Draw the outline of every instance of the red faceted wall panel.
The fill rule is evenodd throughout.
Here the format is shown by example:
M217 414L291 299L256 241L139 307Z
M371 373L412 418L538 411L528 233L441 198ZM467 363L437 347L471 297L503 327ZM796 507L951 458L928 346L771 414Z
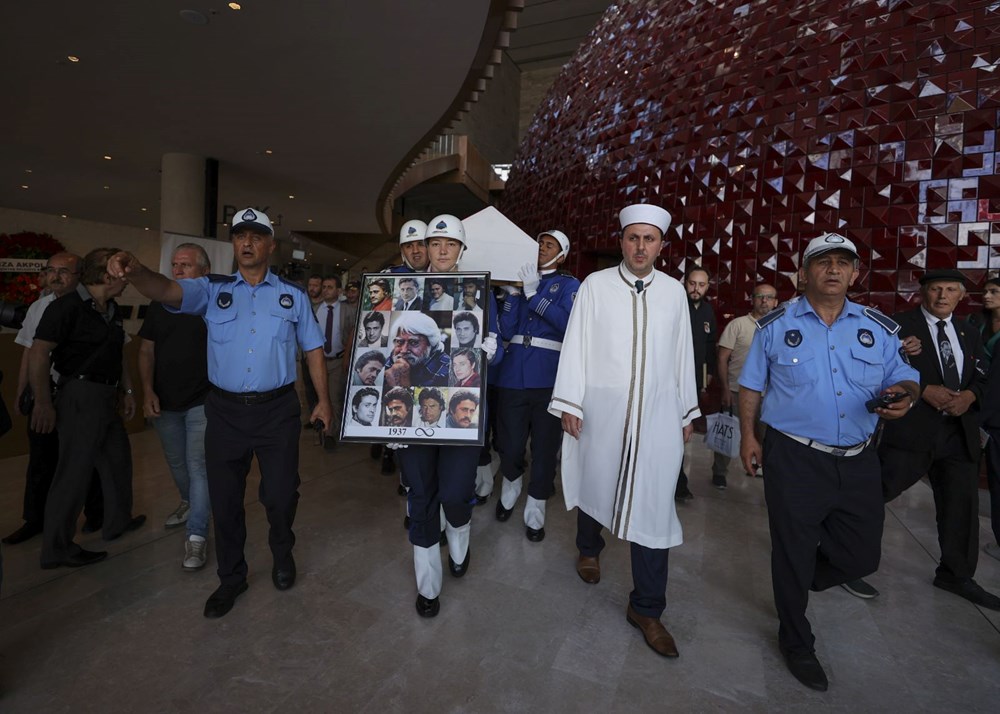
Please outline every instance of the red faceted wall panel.
M617 212L623 205L643 201L660 204L674 215L661 269L678 277L693 260L712 270L720 313L743 313L756 281L773 281L783 299L793 294L800 253L809 239L826 231L842 232L856 242L862 255L862 272L852 297L891 313L912 303L924 269L959 266L974 284L971 308L989 270L1000 267L1000 177L994 173L1000 100L1000 1L852 0L810 2L782 0L641 0L612 6L554 84L527 133L514 164L501 209L530 233L560 227L575 241L569 267L582 276L617 251Z

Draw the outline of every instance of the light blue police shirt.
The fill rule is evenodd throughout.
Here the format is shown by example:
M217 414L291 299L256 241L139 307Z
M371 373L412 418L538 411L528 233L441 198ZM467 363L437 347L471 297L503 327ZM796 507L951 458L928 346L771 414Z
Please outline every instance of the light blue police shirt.
M865 409L865 403L891 385L908 380L919 383L919 374L902 359L897 324L877 311L845 300L845 307L832 326L827 326L805 298L767 315L760 320L739 381L740 386L764 393L761 420L772 427L786 433L814 440L830 446L851 446L865 441L874 432L879 416Z
M208 337L208 378L212 384L226 391L240 393L270 391L294 382L297 368L296 343L306 352L323 346L323 335L315 318L306 292L299 286L283 279L269 271L262 282L254 286L247 283L239 272L229 275L213 275L178 281L183 291L183 300L179 309L166 308L171 311L203 316L206 322Z

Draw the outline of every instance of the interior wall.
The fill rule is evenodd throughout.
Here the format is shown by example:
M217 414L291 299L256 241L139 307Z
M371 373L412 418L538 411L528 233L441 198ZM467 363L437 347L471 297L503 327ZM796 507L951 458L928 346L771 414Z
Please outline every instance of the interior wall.
M472 107L446 134L464 134L469 136L474 147L492 164L507 164L512 162L517 150L519 138L520 70L504 52L502 63L494 68L494 76L486 83L486 89Z

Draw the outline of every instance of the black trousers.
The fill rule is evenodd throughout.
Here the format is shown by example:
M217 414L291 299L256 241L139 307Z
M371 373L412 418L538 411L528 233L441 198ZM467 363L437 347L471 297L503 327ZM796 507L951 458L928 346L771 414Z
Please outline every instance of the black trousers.
M104 497L103 537L108 538L119 536L132 516L132 463L129 439L117 410L117 391L115 387L79 380L71 380L61 388L56 403L59 450L58 462L46 502L41 560L43 564L63 560L79 552L80 548L73 540L79 515L83 507L94 469L100 473Z
M630 543L631 566L633 579L633 589L628 598L633 610L640 615L657 618L661 616L666 606L665 592L668 576L668 563L669 549L656 549L643 546L636 543ZM601 535L602 525L588 514L578 508L576 546L583 556L597 557L606 545Z
M58 462L59 450L58 429L46 434L33 431L29 425L27 432L29 447L29 459L26 471L22 516L25 522L42 525L44 521L45 505ZM96 524L102 524L104 515L103 492L98 471L93 469L83 509L87 521Z
M985 448L987 464L987 479L991 505L991 524L995 542L1000 546L1000 441L1000 429L987 429L990 437Z
M409 490L407 494L410 520L409 538L412 544L422 547L430 547L440 542L440 511L443 506L447 522L453 527L460 527L470 522L475 498L475 480L480 450L480 446L435 446L411 445L396 452L397 459L409 482Z
M553 496L555 474L557 462L556 458L562 439L561 420L547 411L552 394L552 388L522 389L524 390L501 388L499 402L499 433L501 449L501 470L507 481L514 481L525 472L525 448L530 433L531 441L531 475L527 491L530 496L538 500L545 500Z
M298 468L301 407L294 390L263 404L245 405L225 399L212 390L205 401L207 421L205 440L208 483L213 515L219 578L222 584L236 584L246 579L248 570L244 554L246 527L244 503L246 481L252 459L256 454L261 474L259 498L265 509L270 527L268 540L275 567L288 567L295 538L292 528L297 508L299 479Z
M840 457L813 449L797 442L769 427L763 445L764 486L772 544L772 583L779 622L779 644L784 652L813 653L815 640L806 616L809 590L820 591L874 573L879 565L884 515L884 507L881 496L879 458L873 446L852 457Z
M956 421L946 421L937 432L931 450L911 451L884 445L878 449L882 464L883 496L887 503L917 482L924 474L928 475L934 497L938 535L941 557L936 573L939 577L954 582L963 582L974 577L978 562L979 525L978 514L978 462L970 459L961 424Z

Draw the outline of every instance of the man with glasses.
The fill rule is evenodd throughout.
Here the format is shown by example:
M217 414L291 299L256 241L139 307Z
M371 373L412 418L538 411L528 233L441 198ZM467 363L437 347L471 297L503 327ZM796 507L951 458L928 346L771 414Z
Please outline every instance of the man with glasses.
M757 328L757 321L769 313L777 304L776 288L764 283L754 286L752 297L752 308L749 314L733 319L725 328L718 342L717 360L718 374L721 386L721 409L729 411L739 419L739 377L748 354ZM723 491L727 486L726 474L731 460L730 457L715 452L712 470L712 485ZM762 434L757 437L762 440Z
M56 430L46 433L35 432L30 425L30 410L27 410L28 422L29 461L27 466L23 511L24 524L1 541L8 545L14 545L25 541L41 533L43 529L45 503L58 461L58 435ZM35 332L45 310L57 298L76 290L79 280L79 256L64 251L50 257L45 268L40 271L40 285L45 286L43 296L31 304L14 341L25 348L21 361L16 401L21 405L23 396L28 388L28 351L33 343ZM90 532L101 528L103 521L103 495L98 474L94 471L85 506L85 531ZM53 373L53 378L58 379L58 374Z

